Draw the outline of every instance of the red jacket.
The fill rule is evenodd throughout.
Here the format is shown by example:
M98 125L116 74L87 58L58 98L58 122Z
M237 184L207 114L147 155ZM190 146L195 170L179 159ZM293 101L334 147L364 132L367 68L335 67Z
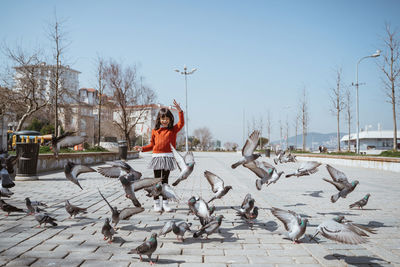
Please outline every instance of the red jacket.
M171 153L172 151L170 146L170 142L176 148L176 137L178 132L183 128L184 124L184 116L182 110L179 114L179 122L175 125L174 125L172 129L168 129L164 127L161 127L157 130L153 129L150 144L142 147L143 152L151 151L151 150L155 153Z

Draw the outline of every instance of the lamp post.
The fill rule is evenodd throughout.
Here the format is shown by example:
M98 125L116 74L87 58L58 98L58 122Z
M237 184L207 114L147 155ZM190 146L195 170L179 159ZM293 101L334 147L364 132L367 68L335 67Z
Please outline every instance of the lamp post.
M177 69L175 69L175 71L185 76L185 95L186 99L185 104L185 122L186 140L186 152L188 152L189 151L188 146L188 119L187 96L187 75L190 75L194 73L197 69L195 68L188 72L187 69L186 65L184 65L183 71L181 71Z
M367 56L363 57L358 61L356 71L356 85L355 83L356 89L356 112L357 128L356 147L356 153L359 154L360 152L359 133L359 92L358 74L358 70L360 62L364 59L369 58L375 58L380 56L381 51L379 50L377 50L374 54Z

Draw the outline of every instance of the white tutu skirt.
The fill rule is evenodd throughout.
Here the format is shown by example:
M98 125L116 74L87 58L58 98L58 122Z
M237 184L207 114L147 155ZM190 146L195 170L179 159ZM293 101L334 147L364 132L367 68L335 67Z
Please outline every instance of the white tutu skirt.
M174 157L170 157L159 156L155 157L152 157L152 159L148 167L151 169L156 170L168 170L172 171L172 170L176 169L177 165L176 161Z

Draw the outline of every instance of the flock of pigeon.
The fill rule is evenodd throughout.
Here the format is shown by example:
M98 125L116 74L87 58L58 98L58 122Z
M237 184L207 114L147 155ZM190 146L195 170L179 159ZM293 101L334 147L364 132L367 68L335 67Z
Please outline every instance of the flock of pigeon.
M179 183L188 178L193 171L195 163L193 154L189 151L184 157L170 145L180 171L177 180L171 185L161 183L161 178L142 178L142 174L123 161L106 162L110 166L94 168L69 162L65 165L64 172L67 179L82 189L78 179L79 174L90 172L97 172L106 177L120 180L126 198L132 201L133 207L127 207L121 210L111 205L99 189L99 193L111 210L111 218L106 218L101 232L110 244L114 239L118 223L122 220L127 220L134 215L145 211L134 192L144 189L147 193L146 197L162 196L163 200L180 201L174 189ZM216 207L208 205L214 200L223 198L233 187L225 184L223 178L207 170L203 173L211 187L213 195L209 202L200 197L193 196L188 199L189 214L193 214L198 218L200 225L196 231L191 229L193 223L170 221L166 222L159 233L153 233L148 240L128 253L133 254L138 254L142 261L142 255L147 255L152 265L151 256L157 248L157 237L164 236L171 232L175 234L178 241L184 242L184 235L188 231L193 233L193 238L206 237L219 231L224 215L214 215ZM241 165L249 169L257 176L256 183L256 189L261 190L263 185L269 186L276 183L283 174L267 162L257 160L262 155L255 152L259 138L259 131L254 131L247 140L242 150L242 158L231 166L234 170ZM375 233L373 230L361 225L353 223L342 216L337 217L323 222L318 226L314 235L310 235L310 239L317 241L315 237L319 234L329 239L348 244L357 244L366 242L367 233ZM308 220L293 211L271 207L271 213L282 222L287 232L288 237L295 243L305 234ZM45 212L46 204L26 198L26 211L8 204L0 197L0 208L8 215L13 212L27 212L34 215L39 224L38 228L47 223L57 227L56 218ZM325 165L332 179L322 179L335 186L338 192L331 196L331 202L335 203L340 198L344 198L354 190L359 183L358 181L349 182L345 174L329 165ZM0 179L0 196L10 198L13 194L9 189L15 185L9 176L19 156L10 156L5 152L0 155L1 164ZM240 207L230 207L235 210L236 215L252 226L258 215L258 208L252 195L247 193ZM308 161L303 163L293 173L285 174L286 178L293 177L308 176L317 172L321 163L314 161ZM87 212L85 208L78 207L65 200L65 208L70 217ZM278 152L274 160L275 166L279 163L296 162L295 156L289 154L285 156L285 152ZM369 193L364 198L350 205L350 208L357 207L362 208L368 203Z

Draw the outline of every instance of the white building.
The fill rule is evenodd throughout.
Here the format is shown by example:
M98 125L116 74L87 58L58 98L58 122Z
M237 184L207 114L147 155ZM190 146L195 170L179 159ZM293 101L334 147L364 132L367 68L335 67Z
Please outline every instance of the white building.
M363 131L359 132L360 151L377 150L381 151L384 150L391 150L393 147L393 130L379 130L375 131ZM343 136L341 140L345 145L345 149L348 145L349 140L350 142L351 150L355 150L356 145L357 133L351 133L353 134ZM398 130L397 135L397 147L400 148L400 133Z

